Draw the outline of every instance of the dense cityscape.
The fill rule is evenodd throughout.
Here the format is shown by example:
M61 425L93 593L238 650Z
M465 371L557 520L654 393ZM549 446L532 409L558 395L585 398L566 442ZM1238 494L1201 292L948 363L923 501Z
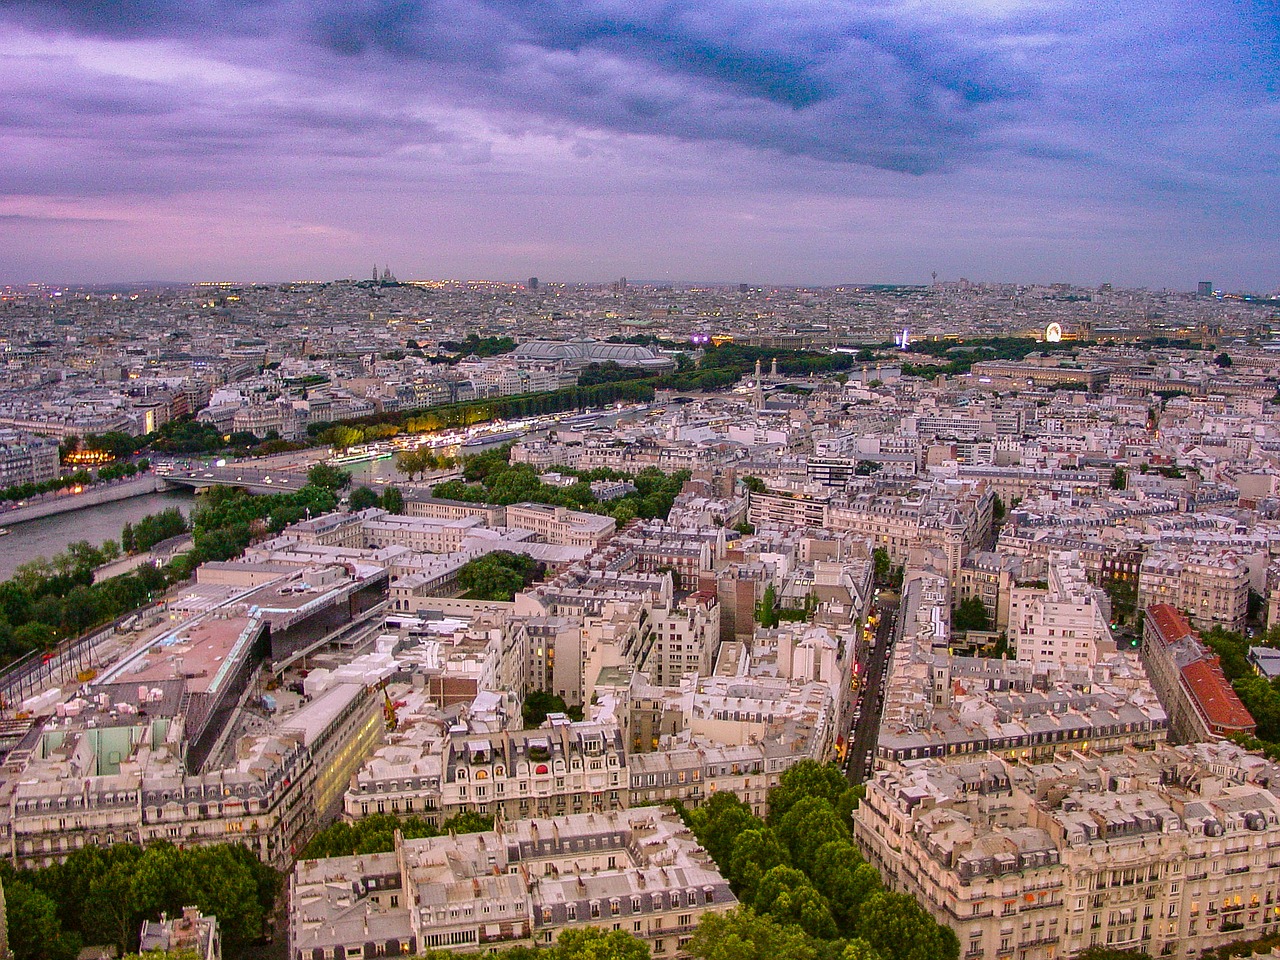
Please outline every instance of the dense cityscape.
M449 956L922 960L1228 956L1280 945L1280 300L1198 284L1195 292L979 282L820 287L402 281L383 265L362 281L0 289L0 553L14 560L0 589L0 840L8 941L14 960L72 960L83 947L207 960Z

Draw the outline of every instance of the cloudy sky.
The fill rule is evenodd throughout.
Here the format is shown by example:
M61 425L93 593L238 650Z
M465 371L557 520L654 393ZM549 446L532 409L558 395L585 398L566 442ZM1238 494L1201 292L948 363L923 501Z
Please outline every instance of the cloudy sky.
M405 278L710 280L753 283L926 282L930 279L1065 281L1190 289L1202 278L1228 289L1271 291L1280 287L1280 5L1274 0L1065 0L0 0L0 282L160 279L318 279L367 274L376 260Z

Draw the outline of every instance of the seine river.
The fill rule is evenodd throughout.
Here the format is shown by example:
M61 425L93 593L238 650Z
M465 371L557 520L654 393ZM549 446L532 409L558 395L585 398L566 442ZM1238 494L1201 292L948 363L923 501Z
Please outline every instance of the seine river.
M124 524L174 506L189 514L195 499L191 491L173 490L122 500L13 525L8 536L0 537L0 580L8 579L19 564L38 556L48 557L59 552L72 542L82 540L97 544L109 539L118 539ZM407 483L409 478L395 470L394 461L388 458L378 461L343 465L353 475L354 483L368 485L379 493L385 483Z
M175 506L188 515L195 498L190 492L174 490L117 501L13 525L8 536L0 537L0 581L9 578L19 564L39 556L49 557L59 552L72 542L82 540L97 544L109 539L118 540L124 524Z

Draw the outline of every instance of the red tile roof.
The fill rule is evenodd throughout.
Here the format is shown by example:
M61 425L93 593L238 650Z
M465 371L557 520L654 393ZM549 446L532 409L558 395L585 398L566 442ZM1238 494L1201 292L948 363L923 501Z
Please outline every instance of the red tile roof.
M1167 645L1193 634L1190 624L1173 606L1163 603L1151 604L1147 609L1147 616L1155 628L1162 642Z
M1256 727L1255 721L1227 681L1216 656L1211 656L1186 665L1181 670L1183 682L1202 715L1207 721L1211 732L1221 735L1239 731L1253 733Z

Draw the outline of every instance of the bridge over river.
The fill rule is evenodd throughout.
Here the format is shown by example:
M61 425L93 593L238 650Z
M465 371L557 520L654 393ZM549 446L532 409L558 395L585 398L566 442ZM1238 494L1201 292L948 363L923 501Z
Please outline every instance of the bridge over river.
M308 482L306 472L295 472L231 465L222 467L198 467L194 469L177 471L164 475L163 480L168 486L183 486L198 490L216 486L242 487L255 494L284 493L296 492Z

